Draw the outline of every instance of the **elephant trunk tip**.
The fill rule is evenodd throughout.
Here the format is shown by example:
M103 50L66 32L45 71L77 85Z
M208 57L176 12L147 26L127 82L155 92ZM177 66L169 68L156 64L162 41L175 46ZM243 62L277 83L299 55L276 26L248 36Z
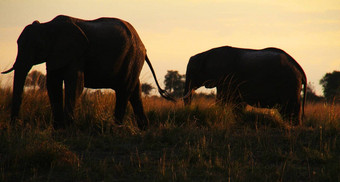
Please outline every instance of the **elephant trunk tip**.
M12 68L6 71L2 72L2 74L6 74L11 72L15 69L14 68L13 66Z

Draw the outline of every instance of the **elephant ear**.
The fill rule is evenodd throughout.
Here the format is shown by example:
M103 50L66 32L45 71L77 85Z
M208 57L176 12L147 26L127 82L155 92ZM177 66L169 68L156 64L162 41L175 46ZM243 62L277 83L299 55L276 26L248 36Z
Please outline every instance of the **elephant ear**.
M64 67L74 62L79 62L79 65L82 65L82 58L85 52L88 47L88 41L87 37L85 33L76 23L69 20L68 21L64 20L66 21L50 22L51 26L50 27L52 33L50 35L51 39L51 50L47 59L46 64L47 70L56 70Z

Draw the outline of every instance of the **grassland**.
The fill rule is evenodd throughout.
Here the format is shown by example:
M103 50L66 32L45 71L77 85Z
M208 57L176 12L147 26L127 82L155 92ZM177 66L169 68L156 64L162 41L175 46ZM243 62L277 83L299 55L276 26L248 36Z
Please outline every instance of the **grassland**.
M283 121L275 111L263 111L256 112L249 108L242 113L232 113L232 106L227 106L223 108L216 107L213 100L201 98L196 99L192 107L183 107L181 102L174 104L157 97L144 98L144 103L151 126L145 131L138 130L134 121L131 108L128 109L124 125L119 127L113 123L114 98L113 94L95 92L86 92L82 97L77 109L74 125L65 130L55 131L51 128L51 112L46 92L26 91L19 120L10 126L10 102L11 94L9 89L0 89L0 181L340 181L340 105L317 103L306 105L306 116L302 126L294 127L290 126L288 121Z

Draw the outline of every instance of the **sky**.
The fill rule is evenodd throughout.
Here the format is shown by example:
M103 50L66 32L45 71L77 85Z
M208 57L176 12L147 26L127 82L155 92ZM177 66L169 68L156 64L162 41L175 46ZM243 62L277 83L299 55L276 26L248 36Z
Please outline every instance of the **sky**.
M303 68L307 76L308 82L312 83L317 94L322 95L322 88L319 84L319 80L328 72L340 69L340 0L334 0L244 0L115 0L9 0L0 0L0 70L10 69L14 62L17 52L16 41L24 27L35 20L46 22L61 14L84 19L95 19L101 17L116 17L130 22L138 32L147 50L148 55L156 72L159 81L163 87L164 76L168 70L178 70L180 74L185 74L188 61L191 56L215 47L227 45L235 47L258 49L269 47L277 47L284 50L294 58ZM141 74L141 81L154 84L151 72L146 63ZM5 83L11 82L14 73L7 75L0 75L0 82ZM45 65L40 65L32 68L45 72Z

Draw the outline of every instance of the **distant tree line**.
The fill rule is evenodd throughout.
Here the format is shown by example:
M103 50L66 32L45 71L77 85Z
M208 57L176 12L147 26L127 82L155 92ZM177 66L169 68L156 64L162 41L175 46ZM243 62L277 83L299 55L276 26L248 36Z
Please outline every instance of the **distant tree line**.
M325 100L324 97L316 95L314 87L312 83L310 82L307 84L306 93L307 91L306 96L306 100L310 102L320 102Z
M318 102L323 101L340 103L340 71L334 71L331 73L326 73L319 83L322 84L324 97L319 96L315 94L315 90L311 83L307 84L307 95L306 100L313 102ZM164 80L165 90L172 94L174 96L178 98L182 97L184 90L185 79L185 75L181 75L175 70L168 70ZM39 90L46 90L46 75L38 71L34 70L28 74L25 84L25 86L32 87ZM141 86L142 92L147 97L154 88L151 84L147 83L143 83ZM200 96L213 97L215 94L205 94L201 93Z
M144 93L147 97L150 93L154 88L151 84L147 83L143 83L141 86L142 93Z
M164 85L165 83L165 90L172 94L173 96L178 97L182 97L184 90L185 79L185 75L182 75L177 72L179 71L172 70L168 70L166 75L165 76Z
M320 83L322 86L325 99L329 102L340 102L340 71L334 71L331 73L326 73L322 79L321 78Z

